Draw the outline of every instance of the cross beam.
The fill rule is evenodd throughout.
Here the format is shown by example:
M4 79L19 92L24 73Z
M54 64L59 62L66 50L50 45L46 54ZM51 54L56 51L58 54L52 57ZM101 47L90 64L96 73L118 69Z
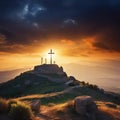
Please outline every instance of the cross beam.
M51 48L50 51L48 54L50 54L50 64L52 64L52 55L55 54L52 50Z

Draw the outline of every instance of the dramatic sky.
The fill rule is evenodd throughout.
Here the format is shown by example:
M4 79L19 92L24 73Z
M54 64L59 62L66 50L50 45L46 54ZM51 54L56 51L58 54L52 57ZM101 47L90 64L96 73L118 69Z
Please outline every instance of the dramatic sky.
M90 62L97 61L113 61L112 63L120 63L120 0L0 0L0 70L3 70L24 67L40 63L40 57L44 55L52 47L56 53L57 58L56 59L57 63L76 63L88 61Z

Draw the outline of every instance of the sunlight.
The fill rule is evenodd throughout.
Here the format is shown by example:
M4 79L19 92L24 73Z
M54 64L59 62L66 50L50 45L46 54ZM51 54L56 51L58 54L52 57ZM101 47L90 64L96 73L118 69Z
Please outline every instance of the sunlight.
M50 53L50 49L46 49L48 50L45 50L45 52L43 52L41 57L42 57L45 62L45 59L47 59L47 62L49 65L50 61L50 54L47 53ZM59 54L58 50L52 49L52 52L55 54L52 54L52 62L54 63L55 62L56 64L56 60L59 58Z

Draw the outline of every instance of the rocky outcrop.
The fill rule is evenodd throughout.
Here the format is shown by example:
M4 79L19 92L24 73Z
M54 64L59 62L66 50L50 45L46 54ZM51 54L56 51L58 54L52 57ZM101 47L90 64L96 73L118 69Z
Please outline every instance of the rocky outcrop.
M56 64L42 64L44 65L39 65L34 67L34 70L33 70L29 72L38 76L46 78L53 82L60 83L64 83L68 81L69 80L67 75L64 71L62 67L60 67Z
M98 111L97 105L95 103L92 98L93 97L87 96L78 96L80 97L76 97L74 101L74 105L76 112L82 116L87 118L89 120L96 120L96 115Z
M53 73L60 75L61 76L65 75L65 72L64 72L62 67L60 67L56 64L42 64L44 65L39 65L34 67L34 72L40 73L43 74L55 74Z

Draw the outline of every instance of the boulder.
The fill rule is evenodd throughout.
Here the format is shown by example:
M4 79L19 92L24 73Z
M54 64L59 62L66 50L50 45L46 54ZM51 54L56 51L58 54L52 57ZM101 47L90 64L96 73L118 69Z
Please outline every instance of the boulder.
M41 101L39 100L35 100L33 101L32 101L31 105L31 109L36 112L39 113L40 109Z
M97 105L96 105L91 96L78 96L80 97L76 97L74 101L74 105L76 112L82 116L87 118L89 120L96 120L96 115L98 111Z

